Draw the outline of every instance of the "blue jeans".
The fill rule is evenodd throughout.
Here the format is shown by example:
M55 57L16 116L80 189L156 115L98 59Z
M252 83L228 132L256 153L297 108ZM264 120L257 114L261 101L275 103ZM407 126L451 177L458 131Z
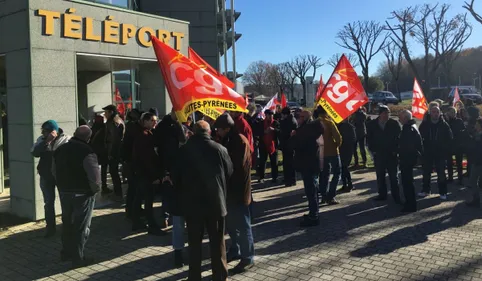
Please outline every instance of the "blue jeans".
M319 199L317 185L317 175L316 173L308 172L302 172L302 178L304 185L305 194L308 200L309 216L313 218L318 218L319 208Z
M254 241L251 226L251 220L250 215L249 206L245 206L240 204L232 205L234 204L228 204L228 213L226 219L227 231L231 239L231 246L229 251L229 255L237 256L240 255L242 260L244 260L252 262L254 259Z
M178 216L173 216L172 233L172 239L173 249L176 250L180 250L184 249L185 244L184 235L185 225L185 221L184 217Z
M43 194L44 204L45 217L47 228L52 229L56 229L55 212L55 180L52 178L40 177L40 187Z
M323 170L321 174L319 183L321 196L328 201L335 199L338 182L339 184L341 169L340 158L337 154L337 156L326 156L324 159L324 166ZM333 177L329 185L330 169Z
M95 196L82 195L80 196L73 194L62 193L60 197L62 209L62 253L72 258L72 262L79 262L83 260L84 256L84 248L90 233L90 228L95 201Z

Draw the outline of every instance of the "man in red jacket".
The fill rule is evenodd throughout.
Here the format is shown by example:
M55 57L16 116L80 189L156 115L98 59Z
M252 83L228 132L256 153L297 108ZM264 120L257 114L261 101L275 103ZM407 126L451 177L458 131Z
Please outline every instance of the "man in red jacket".
M236 129L239 133L246 137L250 146L251 153L255 152L254 151L253 134L251 126L249 124L244 117L244 114L240 112L230 112L231 117L234 121Z

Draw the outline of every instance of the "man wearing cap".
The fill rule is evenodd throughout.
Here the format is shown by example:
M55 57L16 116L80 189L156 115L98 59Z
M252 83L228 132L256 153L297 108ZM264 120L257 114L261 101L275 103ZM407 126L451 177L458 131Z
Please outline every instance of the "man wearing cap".
M107 150L108 163L109 167L109 172L111 176L114 187L114 191L118 199L122 200L122 190L121 181L119 173L120 156L121 152L121 146L125 131L124 123L119 116L117 109L115 105L109 105L103 108L105 112L106 121L105 146Z
M401 127L398 121L390 118L390 111L388 107L380 104L379 109L379 116L367 124L367 138L369 149L373 154L375 162L378 190L379 195L374 199L378 201L382 201L387 199L387 187L385 179L387 171L390 179L390 185L392 197L397 204L401 204L398 182L398 142L401 131Z
M274 114L272 110L267 109L264 113L265 115L265 119L262 124L263 126L263 135L260 139L259 149L260 157L260 162L258 168L258 174L260 183L264 181L266 168L266 163L269 156L270 161L272 180L273 184L277 182L278 172L277 147L277 141L279 129L279 124L273 117Z
M251 202L251 150L247 138L236 130L235 121L228 115L221 115L216 121L214 126L222 144L226 147L233 163L233 173L228 182L227 193L227 206L228 214L226 218L227 231L231 239L231 246L227 256L228 263L237 259L241 260L239 264L231 270L234 274L243 272L254 265L254 242L251 227L251 218L249 206Z
M56 232L55 211L55 188L56 184L55 179L52 173L52 167L53 153L62 145L68 142L70 137L64 134L62 129L58 125L56 121L52 120L49 120L42 124L41 131L41 135L37 140L31 149L31 154L35 157L40 159L37 168L38 173L40 176L40 186L44 199L44 207L46 224L47 224L45 237L49 237L54 236Z

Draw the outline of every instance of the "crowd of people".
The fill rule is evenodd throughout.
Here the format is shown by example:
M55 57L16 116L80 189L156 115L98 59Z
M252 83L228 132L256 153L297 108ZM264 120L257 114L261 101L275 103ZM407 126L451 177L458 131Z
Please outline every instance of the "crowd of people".
M367 165L367 149L374 162L377 177L378 195L374 200L386 200L389 194L385 178L389 174L391 195L395 203L402 204L398 179L399 168L405 201L402 212L415 212L417 208L413 172L420 159L423 164L423 187L418 196L425 197L431 193L430 183L433 167L437 173L440 198L446 201L448 193L447 182L453 181L453 155L457 168L459 184L463 184L463 155L468 157L469 186L475 191L470 206L481 206L477 185L482 172L482 122L475 107L447 108L445 118L441 111L442 104L433 101L418 130L410 110L401 111L398 120L390 118L390 109L385 106L378 106L378 117L372 120L363 106L346 120L337 125L321 106L312 111L277 107L260 113L250 104L248 114L233 112L223 114L216 121L198 112L184 123L178 122L175 112L166 115L159 121L160 116L154 107L143 113L135 109L128 111L125 122L113 104L103 107L104 113L95 117L91 126L85 124L78 127L72 138L66 135L53 119L42 124L42 134L32 148L32 155L39 158L38 171L44 199L47 226L46 237L54 236L56 232L54 204L56 186L60 193L63 227L61 260L71 261L74 267L89 265L95 261L84 257L83 250L88 237L96 193L100 191L105 195L114 192L113 196L120 201L125 199L125 210L135 232L146 231L149 235L163 236L172 225L172 245L174 249L174 266L183 267L184 231L187 223L189 254L189 280L201 280L201 248L203 235L206 229L210 240L213 280L226 280L228 275L227 263L240 260L231 273L243 272L254 266L254 239L251 227L253 200L251 192L251 169L255 170L258 183L265 184L268 159L270 165L272 185L279 185L279 150L282 150L283 183L287 188L296 185L297 177L302 180L308 204L308 212L301 220L300 227L320 225L319 212L320 204L339 205L336 194L354 190L350 172L351 162L356 169ZM162 202L161 219L154 214L153 205L158 192ZM111 176L114 190L107 187L107 171ZM231 239L230 247L226 248L224 237L226 232ZM123 195L122 182L127 182L127 193ZM337 190L340 180L343 188Z

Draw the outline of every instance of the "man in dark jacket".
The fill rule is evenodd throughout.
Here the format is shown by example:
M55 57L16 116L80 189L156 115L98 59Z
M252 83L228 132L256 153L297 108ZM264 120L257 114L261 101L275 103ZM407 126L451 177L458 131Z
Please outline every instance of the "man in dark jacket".
M54 161L52 167L59 191L62 209L62 244L61 259L64 261L71 260L74 268L86 266L93 264L93 260L85 258L84 253L84 249L89 235L93 209L95 204L95 194L100 191L100 173L96 155L93 150L87 143L91 136L92 132L89 127L84 125L79 127L75 132L74 137L67 143L56 150L54 154Z
M341 178L343 185L341 192L351 192L354 188L353 186L350 172L348 168L350 164L354 154L356 146L356 136L355 127L346 120L344 120L338 125L338 129L341 135L342 143L340 147L341 171Z
M431 189L430 185L432 169L433 169L434 165L437 173L437 181L439 189L440 199L447 200L447 185L445 171L446 154L449 150L453 137L450 127L442 118L440 109L437 105L430 108L430 116L429 120L424 120L420 126L420 132L424 145L423 170L423 187L422 192L418 194L421 197L425 197L430 194Z
M235 274L243 272L254 265L254 242L251 227L251 218L249 206L251 202L251 150L248 140L236 130L235 121L228 115L221 115L216 121L214 125L221 142L227 149L233 164L233 173L228 182L227 197L227 204L228 214L226 218L227 231L231 239L231 246L228 252L227 259L228 263L237 259L241 259L240 263L232 270Z
M454 107L450 107L447 112L447 121L452 131L453 139L450 145L447 157L448 182L453 182L453 155L455 155L459 185L463 185L463 169L462 165L464 148L468 144L469 138L468 132L466 128L462 119L456 117L456 110Z
M417 161L418 157L422 155L423 149L422 140L420 134L417 129L415 122L412 118L412 113L406 109L399 114L399 119L402 126L402 131L400 135L399 146L400 167L405 200L405 204L401 212L414 212L417 210L416 195L414 183L413 169Z
M366 148L366 141L365 143L367 133L366 124L367 119L367 115L364 110L364 107L360 107L355 113L353 117L353 124L355 127L356 137L356 141L354 145L355 150L354 151L354 156L355 166L359 166L359 160L358 156L357 147L359 147L362 159L362 165L365 166L367 161Z
M165 116L155 129L154 134L162 169L163 178L162 182L163 190L162 198L163 204L166 208L163 207L164 221L168 218L167 213L172 214L172 242L174 250L174 257L175 265L178 269L183 266L184 262L182 251L184 249L185 241L184 236L185 222L184 215L180 207L179 198L180 197L179 190L172 181L171 176L175 167L180 147L187 141L187 135L182 125L178 121L173 109L171 113Z
M157 117L151 113L147 112L141 116L141 122L143 129L142 133L138 135L133 144L133 166L138 179L137 190L133 206L140 206L143 199L145 203L145 214L148 221L148 233L154 235L163 235L165 234L160 228L154 217L153 208L153 204L156 186L160 185L161 173L161 165L158 156L155 151L155 144L153 135L151 130L154 128L157 123ZM134 208L132 217L133 223L132 230L135 231L145 229L146 225L141 220L140 208Z
M212 140L210 126L206 121L198 121L194 127L194 135L180 148L178 162L172 176L175 186L181 190L183 198L182 203L182 208L186 216L188 228L188 235L190 259L189 263L189 280L196 281L201 281L202 239L204 230L207 229L210 241L211 263L213 274L213 280L226 281L228 275L224 235L225 229L225 218L227 214L227 207L226 203L228 183L233 173L233 164L226 148Z
M367 126L367 139L370 151L372 151L374 156L377 180L378 190L379 195L374 199L378 201L382 201L387 199L387 187L385 179L387 171L390 179L390 185L392 197L397 204L401 203L398 182L398 159L397 155L399 136L401 131L400 124L395 120L389 117L390 111L388 107L381 105L379 108L379 117L369 122Z
M309 213L303 217L303 219L300 224L301 227L307 227L319 225L319 197L317 185L317 179L323 167L323 126L320 120L312 121L311 112L305 110L300 113L298 121L299 128L292 133L291 144L295 152L295 157L294 161L296 171L301 173L304 185L304 189L308 202Z
M294 151L289 142L291 137L291 133L296 130L297 126L297 121L291 113L289 107L283 108L281 113L280 130L279 139L283 157L283 165L284 183L286 187L292 186L296 185L296 175L294 167Z
M134 110L129 113L128 123L126 125L126 130L124 138L122 143L121 154L123 162L123 169L128 179L128 187L126 199L126 213L128 217L131 217L133 212L132 211L133 208L141 208L141 206L133 206L134 200L135 200L137 179L134 171L132 154L135 140L141 135L144 129L140 123L140 113L136 110Z
M111 176L114 187L114 191L119 200L122 200L122 185L119 173L119 164L121 160L120 158L121 148L121 144L124 136L125 128L124 124L118 113L115 105L109 105L103 108L105 112L106 121L105 128L105 146L107 150L107 156L108 160L109 172Z
M46 225L46 230L45 237L47 238L55 235L56 231L55 212L55 187L56 185L55 180L52 174L52 157L56 149L68 142L69 137L65 135L62 130L54 120L49 120L42 124L42 136L39 137L31 149L32 156L40 159L37 167L37 171L40 176L40 188L41 188L44 200L44 206Z
M470 207L475 207L480 208L481 204L480 195L480 181L482 177L482 119L477 119L474 128L474 139L473 141L474 145L472 150L474 158L473 156L472 170L470 174L469 186L472 190L472 200L466 203Z

